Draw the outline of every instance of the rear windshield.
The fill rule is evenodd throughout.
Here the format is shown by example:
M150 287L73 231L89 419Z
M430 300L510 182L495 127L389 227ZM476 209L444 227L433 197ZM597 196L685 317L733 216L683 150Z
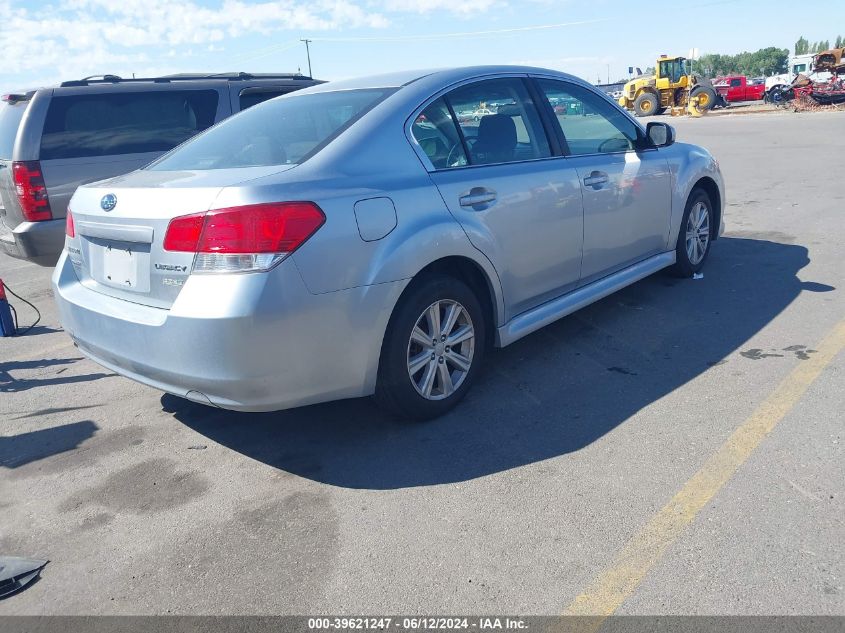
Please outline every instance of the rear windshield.
M15 103L5 102L0 102L0 158L4 158L8 159L12 158L12 153L20 122L30 102L31 101L28 100Z
M49 107L42 137L40 159L45 160L168 151L197 133L214 124L218 101L218 92L214 90L195 90L190 91L130 92L53 97Z
M232 117L149 166L152 170L201 170L291 164L302 162L318 151L394 90L392 89L366 89L301 95L297 94L264 102Z

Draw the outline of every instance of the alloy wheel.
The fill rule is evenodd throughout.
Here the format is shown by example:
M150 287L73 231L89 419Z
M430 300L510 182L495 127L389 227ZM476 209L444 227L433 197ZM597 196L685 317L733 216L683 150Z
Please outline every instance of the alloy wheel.
M697 202L691 209L689 215L686 230L686 250L690 263L694 266L698 265L703 259L707 251L707 247L710 239L710 216L708 206L703 202Z
M475 348L475 330L469 312L459 303L453 300L438 300L431 304L418 318L411 334L407 350L407 370L413 386L420 395L429 400L442 400L454 393L464 382L472 365Z

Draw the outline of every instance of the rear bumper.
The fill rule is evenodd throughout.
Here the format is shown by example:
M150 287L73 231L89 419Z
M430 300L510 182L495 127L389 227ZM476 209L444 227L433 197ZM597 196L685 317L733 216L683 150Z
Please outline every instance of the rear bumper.
M64 246L65 236L65 219L36 222L22 222L9 232L0 232L0 251L17 258L26 259L42 265L49 266L55 265Z
M367 395L373 392L382 338L393 304L404 286L404 281L317 295L309 293L291 259L266 274L192 275L169 310L140 305L101 294L82 285L65 253L54 271L53 288L63 326L83 353L96 362L120 374L160 390L206 404L242 411L270 411L335 399Z

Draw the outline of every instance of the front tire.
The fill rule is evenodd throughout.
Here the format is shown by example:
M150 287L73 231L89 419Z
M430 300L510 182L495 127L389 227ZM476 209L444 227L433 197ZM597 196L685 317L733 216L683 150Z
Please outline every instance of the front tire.
M653 116L659 107L658 97L652 93L645 92L637 97L634 103L634 109L635 113L638 117Z
M474 292L460 280L445 276L432 276L416 281L403 296L391 317L382 347L375 396L376 403L400 417L422 420L438 417L455 407L467 393L483 361L486 341L486 324L482 307Z
M690 277L702 269L710 250L713 237L716 233L717 229L714 224L715 215L713 209L713 204L708 194L703 189L695 189L690 196L686 205L676 246L676 262L671 269L672 273L680 277Z

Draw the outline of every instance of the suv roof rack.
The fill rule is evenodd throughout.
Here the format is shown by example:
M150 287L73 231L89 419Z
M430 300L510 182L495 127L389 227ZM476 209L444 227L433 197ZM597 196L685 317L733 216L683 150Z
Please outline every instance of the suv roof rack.
M94 84L144 82L168 83L172 81L214 79L227 80L231 81L261 79L278 79L311 80L311 77L300 73L258 73L236 72L224 72L212 74L202 73L180 73L156 77L138 78L124 78L111 74L89 76L79 80L64 81L59 86L64 87L82 86Z

